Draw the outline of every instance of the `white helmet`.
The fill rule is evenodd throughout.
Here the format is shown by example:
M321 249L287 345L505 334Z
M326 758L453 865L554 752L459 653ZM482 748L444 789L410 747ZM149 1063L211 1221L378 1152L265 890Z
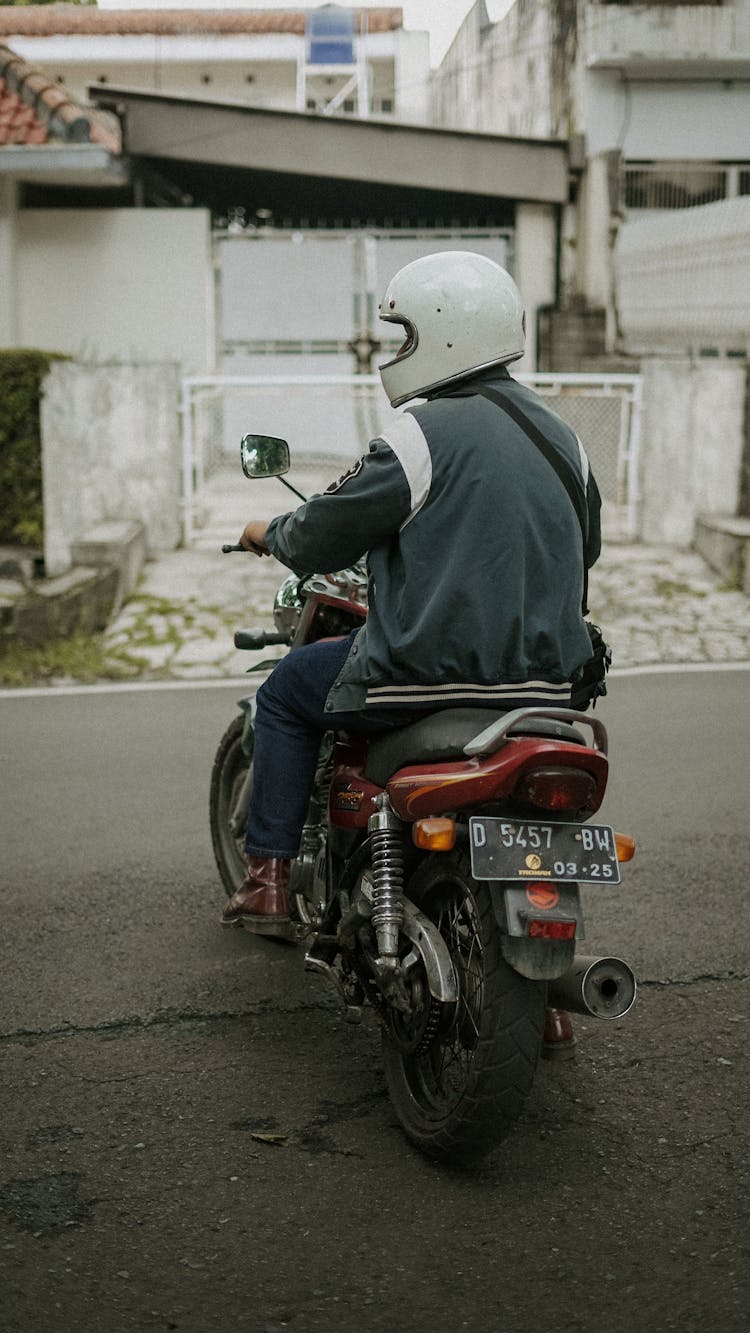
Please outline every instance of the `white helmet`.
M380 319L404 325L408 336L393 360L379 367L383 385L393 406L487 367L516 360L523 355L525 339L525 317L520 293L507 271L485 256L467 251L447 251L419 258L404 267L391 279L380 307Z

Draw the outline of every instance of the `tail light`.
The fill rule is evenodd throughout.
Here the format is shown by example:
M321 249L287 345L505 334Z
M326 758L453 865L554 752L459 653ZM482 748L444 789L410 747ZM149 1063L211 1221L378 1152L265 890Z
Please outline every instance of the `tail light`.
M614 835L618 862L627 862L634 858L636 850L636 844L634 839L628 835L622 834L615 832Z
M597 791L597 782L594 776L584 769L564 767L547 767L532 770L524 775L513 793L516 798L541 809L572 812L588 808L594 810L598 808Z
M526 933L529 938L534 939L561 940L570 940L576 938L576 921L568 919L529 917L526 923Z
M456 843L457 831L455 820L451 818L442 818L434 817L419 820L413 825L412 835L413 841L416 846L423 850L444 851L452 850Z

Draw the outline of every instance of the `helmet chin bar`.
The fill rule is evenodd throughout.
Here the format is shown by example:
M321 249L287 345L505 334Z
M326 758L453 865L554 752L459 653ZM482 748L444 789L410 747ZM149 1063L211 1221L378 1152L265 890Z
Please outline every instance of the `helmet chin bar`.
M460 385L463 381L468 380L486 370L507 365L518 359L523 355L523 351L491 359L479 366L458 372L454 375L448 376L410 391L392 400L392 406L395 408L414 398L423 398L440 389L453 385ZM397 361L392 361L386 365L394 365ZM388 367L380 367L381 370Z

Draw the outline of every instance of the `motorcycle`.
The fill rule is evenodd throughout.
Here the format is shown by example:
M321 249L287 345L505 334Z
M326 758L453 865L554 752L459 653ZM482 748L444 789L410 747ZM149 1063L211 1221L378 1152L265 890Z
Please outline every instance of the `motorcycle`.
M606 825L589 822L602 804L608 777L608 735L600 719L569 709L530 707L504 712L470 708L448 709L376 737L328 733L323 741L298 856L291 872L292 936L306 945L305 967L333 985L349 1021L358 1022L367 1003L381 1020L384 1076L396 1117L409 1139L429 1157L477 1161L505 1137L523 1110L551 1016L563 1020L563 1046L571 1047L568 1012L616 1020L635 1003L636 980L625 961L576 953L585 932L579 885L614 886L620 882L620 864L634 856L635 842ZM363 626L367 612L367 572L361 564L329 575L286 576L273 603L274 632L239 630L234 637L236 648L256 651L270 644L296 647ZM227 894L234 894L245 874L243 842L252 781L254 696L249 694L220 742L211 776L210 819L215 858ZM284 477L290 458L285 440L246 435L241 446L242 469L247 477L276 476L300 496Z

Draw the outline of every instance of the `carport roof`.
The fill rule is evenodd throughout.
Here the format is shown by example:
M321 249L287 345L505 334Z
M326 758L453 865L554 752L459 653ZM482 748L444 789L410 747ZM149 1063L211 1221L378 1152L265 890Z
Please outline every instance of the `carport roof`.
M124 125L125 151L133 156L210 164L214 166L437 191L444 190L517 201L562 204L568 199L568 149L564 141L520 139L373 120L364 120L265 109L95 85L87 90L94 103L118 112Z

